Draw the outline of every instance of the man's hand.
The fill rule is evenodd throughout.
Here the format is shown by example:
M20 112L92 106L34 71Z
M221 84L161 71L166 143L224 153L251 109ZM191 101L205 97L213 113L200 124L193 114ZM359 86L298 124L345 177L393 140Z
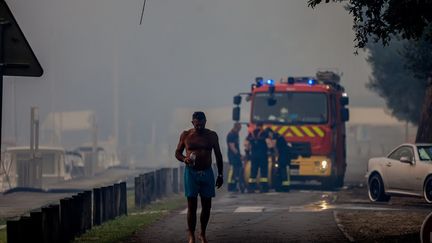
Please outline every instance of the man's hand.
M190 163L192 162L190 158L189 157L185 157L184 160L183 160L186 165L189 166Z
M219 189L223 184L223 176L222 175L218 175L217 179L216 180L216 187Z

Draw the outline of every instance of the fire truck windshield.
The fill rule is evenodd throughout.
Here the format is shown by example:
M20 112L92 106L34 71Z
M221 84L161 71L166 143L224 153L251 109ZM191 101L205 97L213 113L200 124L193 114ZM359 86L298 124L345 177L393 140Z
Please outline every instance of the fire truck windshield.
M327 95L324 93L300 92L277 92L272 95L266 91L261 93L256 93L253 98L252 117L252 122L258 122L282 124L325 124L328 120Z

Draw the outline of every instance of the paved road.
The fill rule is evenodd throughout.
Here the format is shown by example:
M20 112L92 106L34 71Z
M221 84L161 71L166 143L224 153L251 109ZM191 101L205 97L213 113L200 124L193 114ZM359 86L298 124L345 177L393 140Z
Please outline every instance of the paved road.
M346 240L342 233L338 229L333 217L333 210L329 208L334 198L334 192L308 191L295 190L289 193L244 194L220 193L214 201L212 214L208 230L208 238L210 242L345 242ZM186 242L186 210L182 209L175 212L162 220L140 232L132 241L141 242Z

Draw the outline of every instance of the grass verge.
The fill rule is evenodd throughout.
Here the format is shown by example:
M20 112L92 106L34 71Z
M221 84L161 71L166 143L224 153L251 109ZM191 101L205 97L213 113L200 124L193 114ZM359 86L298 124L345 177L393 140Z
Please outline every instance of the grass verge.
M179 208L185 206L185 200L183 196L179 195L173 196L153 203L142 209L136 209L133 205L133 193L131 196L131 192L128 192L128 210L129 216L124 216L120 217L115 220L109 221L99 226L94 227L90 230L75 240L76 243L93 242L102 242L107 243L114 242L118 242L126 239L133 235L133 233L142 228L153 223L171 211Z
M7 241L6 228L1 230L0 231L0 242L2 243L6 243Z

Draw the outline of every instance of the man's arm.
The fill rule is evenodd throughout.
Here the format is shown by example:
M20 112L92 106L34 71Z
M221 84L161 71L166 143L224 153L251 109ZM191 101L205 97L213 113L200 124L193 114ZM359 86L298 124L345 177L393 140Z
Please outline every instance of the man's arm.
M181 134L179 142L177 146L177 148L175 152L175 156L179 161L184 162L186 157L183 154L183 152L185 148L185 141L184 141L186 137L186 131L185 131Z
M223 175L223 159L220 148L218 140L218 137L216 133L214 131L214 135L213 147L215 155L217 167L218 169L218 175Z
M239 151L237 151L236 144L234 143L230 143L228 144L231 151L235 154L239 154Z

